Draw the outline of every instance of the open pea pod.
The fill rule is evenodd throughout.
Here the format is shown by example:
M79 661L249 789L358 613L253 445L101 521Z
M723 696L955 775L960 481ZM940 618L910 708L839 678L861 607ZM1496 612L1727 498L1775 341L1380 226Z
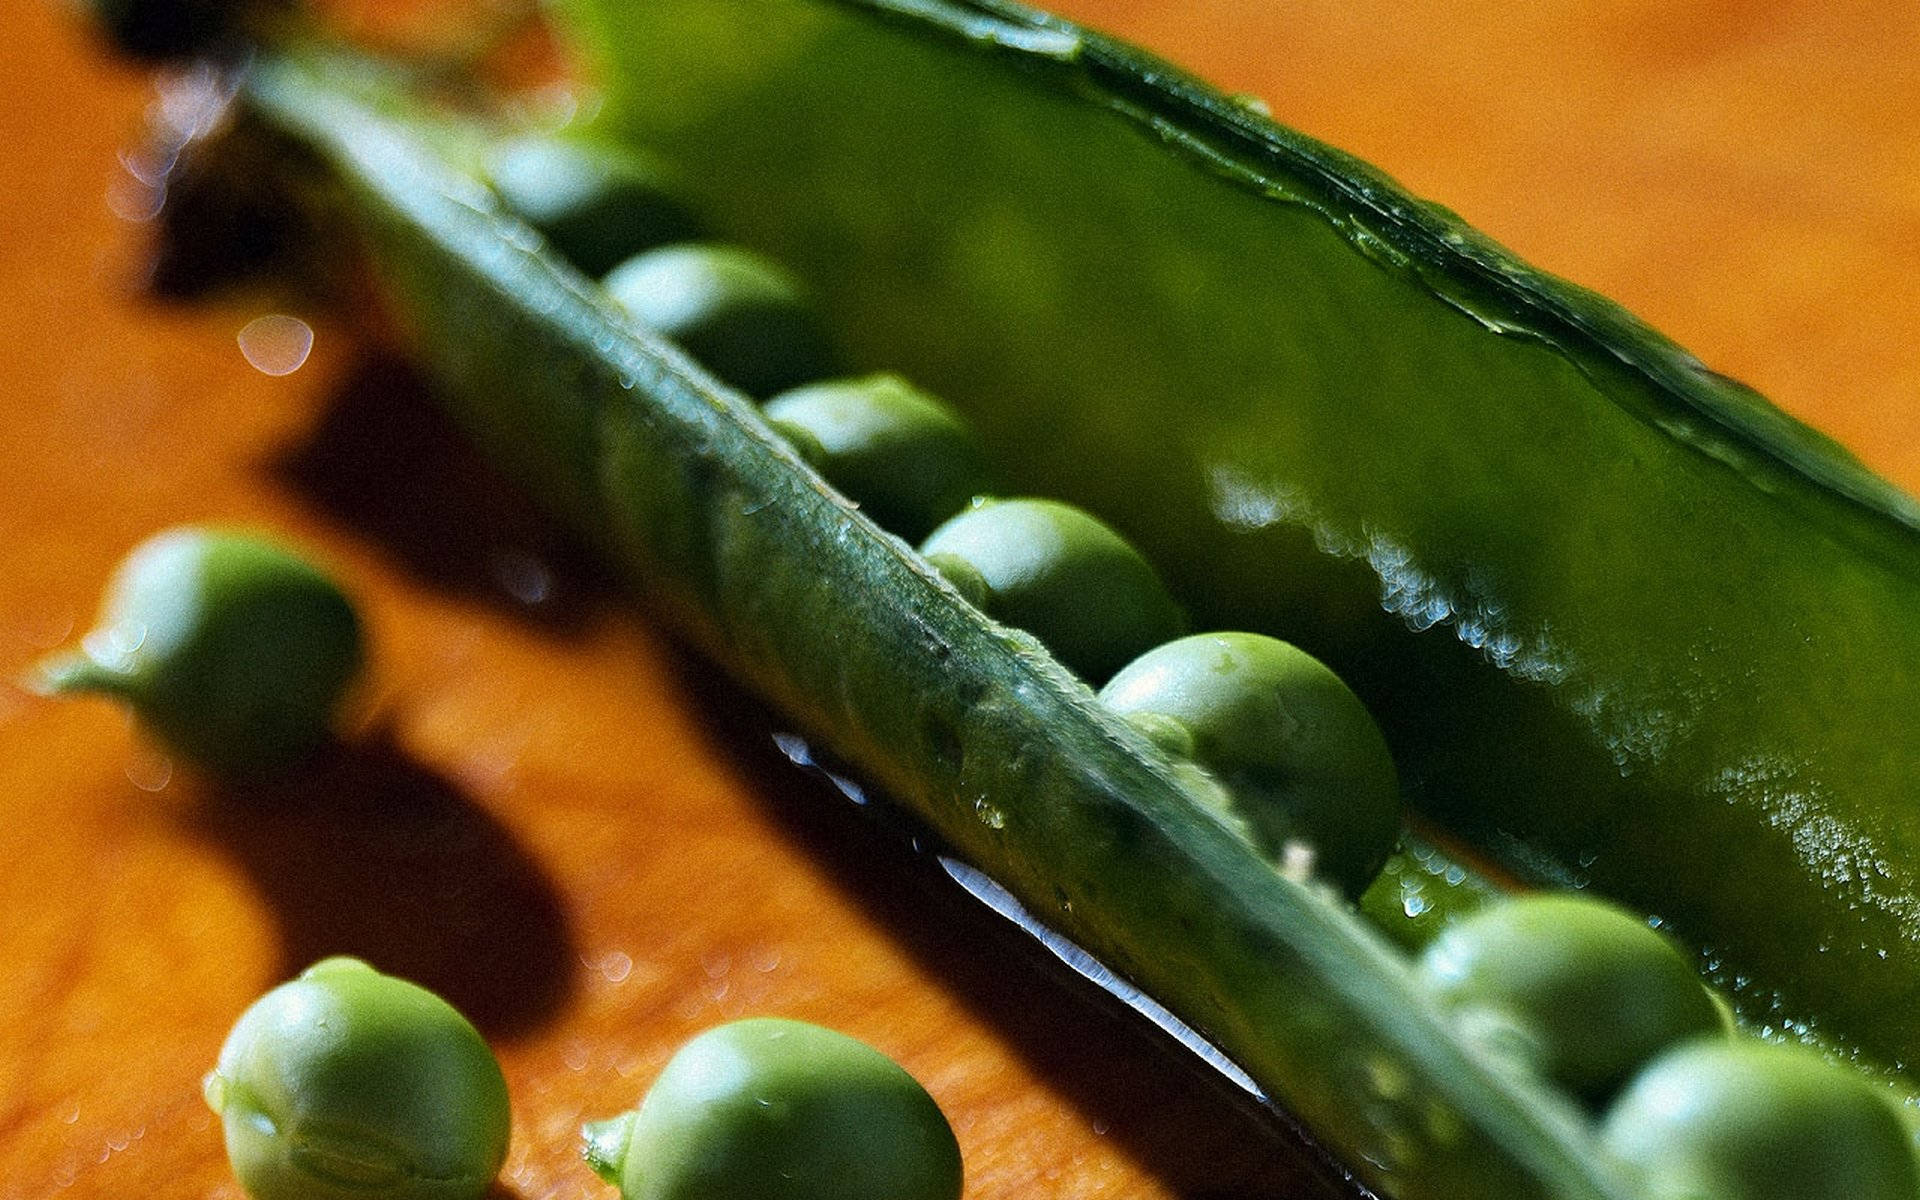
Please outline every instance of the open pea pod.
M1137 52L1014 6L865 0L580 0L609 98L608 127L676 165L712 229L778 257L817 291L836 338L859 367L901 370L966 411L1019 489L1074 498L1119 525L1157 560L1201 625L1262 629L1304 644L1339 667L1378 712L1425 817L1531 878L1591 884L1665 920L1702 950L1757 1023L1810 1025L1832 1043L1898 1068L1913 1045L1918 817L1900 806L1914 753L1895 733L1920 694L1914 506L1846 456L1596 298L1530 271L1358 163L1278 128ZM475 440L664 603L707 648L927 819L969 859L1213 1040L1372 1183L1397 1197L1626 1196L1569 1103L1481 1059L1410 987L1402 960L1348 910L1260 860L1184 794L1177 772L1029 639L983 620L903 545L849 509L768 430L750 404L626 321L496 206L437 122L331 60L291 53L258 62L246 94L256 114L319 157L369 241L397 312Z
M1370 1181L1401 1197L1554 1197L1599 1200L1629 1196L1594 1149L1592 1128L1565 1098L1507 1072L1452 1036L1444 1019L1413 987L1403 958L1328 890L1280 874L1185 792L1175 766L1025 635L987 621L903 543L873 526L804 466L743 397L719 387L675 348L622 320L590 284L541 248L392 96L374 98L337 59L290 54L256 61L243 99L255 115L322 165L337 202L362 232L392 306L455 413L479 444L636 579L710 652L856 763L1049 924L1074 938L1208 1036Z
M1132 48L1000 0L572 0L609 100L604 124L674 162L718 232L782 260L818 290L835 332L858 362L900 370L963 409L1020 489L1065 497L1108 518L1158 563L1199 626L1267 631L1299 643L1337 668L1381 719L1423 818L1536 882L1593 887L1659 919L1690 944L1755 1025L1807 1030L1896 1070L1920 1058L1920 739L1920 508L1838 449L1597 297L1531 269L1366 166L1275 124Z

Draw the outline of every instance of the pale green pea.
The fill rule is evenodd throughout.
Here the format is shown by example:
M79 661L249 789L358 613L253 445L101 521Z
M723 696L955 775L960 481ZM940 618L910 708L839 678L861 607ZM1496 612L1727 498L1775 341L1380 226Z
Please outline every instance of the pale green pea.
M1718 1038L1687 1043L1654 1060L1630 1083L1604 1117L1601 1140L1607 1152L1636 1169L1647 1200L1911 1200L1920 1193L1920 1180L1905 1128L1887 1095L1857 1072L1832 1064L1808 1048Z
M586 1126L584 1154L595 1171L620 1187L624 1200L958 1200L963 1174L957 1143L939 1107L907 1071L862 1042L819 1026L776 1018L754 1018L717 1027L692 1039L673 1056L636 1111Z
M502 140L487 156L485 171L505 206L540 232L558 252L589 276L600 277L629 256L654 247L699 237L699 222L676 194L668 170L633 150L578 138L530 134Z
M244 1012L221 1049L218 1065L204 1080L207 1102L220 1117L234 1174L254 1200L472 1200L485 1194L506 1158L510 1128L507 1090L499 1065L477 1031L452 1007L422 987L378 972L355 958L329 958L263 996Z
M323 742L341 696L361 666L364 654L360 622L343 592L321 571L273 542L247 534L182 526L155 536L129 554L110 582L98 626L84 639L82 651L61 654L41 664L38 686L50 693L98 692L119 697L171 749L218 772L237 773L281 768Z
M611 298L641 323L683 347L700 364L725 383L755 397L763 397L830 375L834 356L809 299L799 282L780 265L741 247L692 243L664 246L630 258L611 271L602 282Z
M1721 1013L1681 950L1642 919L1595 899L1576 895L1542 893L1516 897L1479 911L1446 930L1428 946L1417 965L1422 986L1445 1006L1464 1015L1469 1024L1489 1026L1488 1017L1507 1020L1520 1056L1557 1084L1590 1099L1606 1096L1649 1059L1680 1041L1725 1030Z
M1264 856L1283 865L1290 852L1314 875L1331 880L1351 897L1365 891L1399 838L1401 811L1397 776L1388 747L1365 706L1335 674L1316 659L1286 642L1250 632L1196 634L1156 647L1126 666L1100 691L1101 700L1171 753L1201 766L1225 794L1224 808L1233 824Z
M1153 568L1126 539L1084 510L1053 500L1025 498L978 502L936 528L920 546L921 553L971 601L995 619L1033 634L1067 667L1096 685L1145 650L1182 633L1185 620Z
M971 430L945 405L893 374L815 383L771 398L763 409L768 420L829 483L858 504L881 528L915 542L989 486L987 460Z

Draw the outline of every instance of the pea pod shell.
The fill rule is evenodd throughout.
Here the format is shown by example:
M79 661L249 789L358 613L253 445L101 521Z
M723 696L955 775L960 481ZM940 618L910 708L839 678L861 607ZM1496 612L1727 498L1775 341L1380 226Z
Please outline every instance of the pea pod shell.
M808 282L850 358L883 362L939 392L977 428L1014 488L1075 502L1122 530L1162 572L1198 628L1244 629L1289 639L1333 667L1381 721L1420 816L1536 884L1585 885L1654 917L1708 961L1748 1015L1809 1024L1846 1051L1886 1066L1920 1061L1920 808L1910 802L1920 759L1920 507L1833 445L1597 296L1537 271L1361 162L1278 125L1137 49L1003 0L571 0L608 92L606 131L653 146L682 171L717 230L781 260Z
M1595 1151L1590 1129L1565 1098L1506 1074L1458 1040L1413 987L1405 963L1349 909L1265 863L1185 794L1175 766L1025 635L987 621L902 542L881 532L823 483L740 395L719 386L680 351L623 320L583 277L532 247L478 185L439 155L404 102L324 52L296 52L256 61L245 95L252 112L324 163L422 360L440 381L447 406L481 446L654 595L719 661L824 738L1029 906L1200 1029L1373 1182L1399 1197L1626 1199L1615 1169Z

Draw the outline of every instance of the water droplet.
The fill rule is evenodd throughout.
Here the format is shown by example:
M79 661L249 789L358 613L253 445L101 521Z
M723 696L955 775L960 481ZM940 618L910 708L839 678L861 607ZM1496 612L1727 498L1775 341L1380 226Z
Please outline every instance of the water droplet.
M783 956L780 948L771 946L758 949L750 953L748 959L749 965L756 971L762 973L771 973L780 966Z
M117 156L122 167L133 180L149 187L160 187L164 185L178 159L178 148L168 145L148 142L137 146L121 148Z
M147 792L154 793L162 791L169 785L174 773L174 766L170 757L160 751L149 749L135 750L123 768L125 776L135 787Z
M810 746L802 736L788 732L775 731L771 736L776 748L796 766L807 767L815 765Z
M600 975L610 983L617 984L624 982L631 975L634 964L632 957L624 952L616 950L603 955L595 965Z
M190 68L161 79L158 84L156 101L149 115L154 124L184 140L205 132L219 120L232 91L232 83L210 64L197 63Z
M150 184L130 175L116 176L108 186L105 197L106 206L117 218L133 223L146 223L156 218L164 206L166 190L163 185Z
M112 669L124 665L124 660L132 650L138 648L137 642L131 646L127 645L127 640L120 631L109 629L95 629L83 636L81 645L86 654L96 662Z
M72 634L76 621L73 613L56 611L27 616L17 622L14 628L18 637L30 647L42 651L54 649L67 641Z
M1288 839L1281 848L1278 865L1279 874L1298 883L1305 884L1312 880L1316 859L1316 851L1312 845L1296 839Z
M709 950L703 952L700 957L700 966L709 979L719 979L726 975L732 966L731 956L724 952Z
M310 325L296 317L283 314L266 314L248 322L239 332L236 339L242 354L248 363L263 374L276 377L290 374L304 365L312 349L314 334Z
M1005 813L989 801L984 795L975 800L975 810L977 818L988 828L996 830L1004 829L1007 822Z
M519 550L503 549L494 553L491 562L492 576L508 594L523 605L530 607L537 606L550 598L553 588L553 575L546 565L531 555Z

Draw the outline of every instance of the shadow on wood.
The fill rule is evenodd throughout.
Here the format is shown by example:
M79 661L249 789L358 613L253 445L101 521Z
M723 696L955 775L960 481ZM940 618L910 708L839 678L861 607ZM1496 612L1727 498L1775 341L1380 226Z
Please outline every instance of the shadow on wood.
M279 926L287 978L329 954L348 954L429 988L457 1007L490 1038L527 1033L559 1012L569 992L576 959L560 899L539 865L490 814L464 797L455 786L376 735L360 745L329 745L298 769L274 780L216 785L187 818L197 831L218 842L245 868Z

